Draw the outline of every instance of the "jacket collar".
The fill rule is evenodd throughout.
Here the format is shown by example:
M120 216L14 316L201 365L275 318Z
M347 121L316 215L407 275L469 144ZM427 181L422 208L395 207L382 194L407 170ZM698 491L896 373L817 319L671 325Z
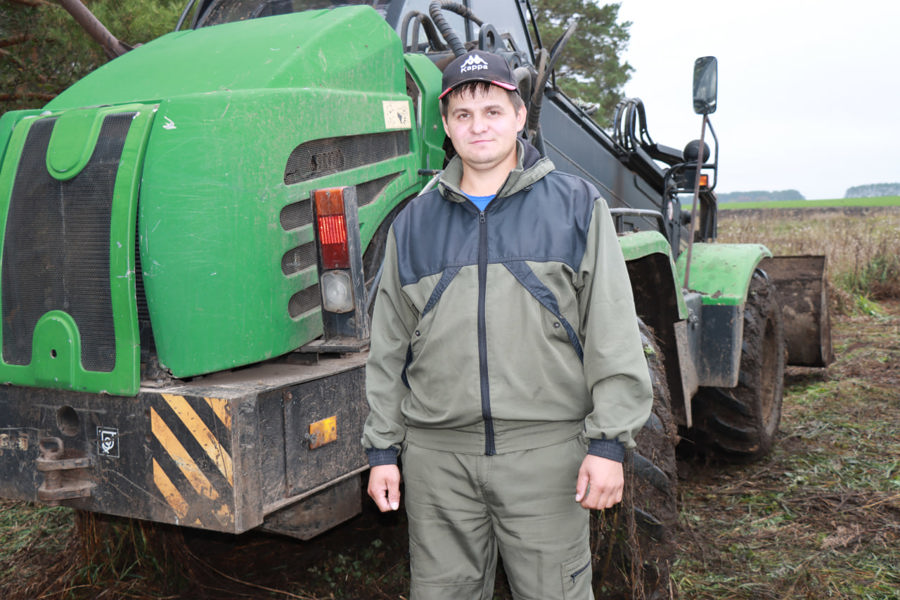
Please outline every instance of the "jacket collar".
M495 197L500 198L510 196L533 184L551 172L555 167L549 158L542 157L535 147L526 141L517 139L517 166L512 170ZM454 156L443 171L438 186L441 194L444 198L456 202L468 201L460 188L463 167L462 162L458 156Z

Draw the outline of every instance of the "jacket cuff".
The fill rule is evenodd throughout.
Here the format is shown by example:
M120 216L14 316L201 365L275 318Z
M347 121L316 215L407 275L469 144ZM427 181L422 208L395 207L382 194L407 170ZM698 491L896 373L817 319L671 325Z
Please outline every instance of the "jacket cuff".
M383 449L369 448L366 452L369 464L370 467L386 465L397 465L398 461L398 450L394 448Z
M617 440L603 439L590 439L588 451L588 454L622 463L624 460L625 449L623 444Z

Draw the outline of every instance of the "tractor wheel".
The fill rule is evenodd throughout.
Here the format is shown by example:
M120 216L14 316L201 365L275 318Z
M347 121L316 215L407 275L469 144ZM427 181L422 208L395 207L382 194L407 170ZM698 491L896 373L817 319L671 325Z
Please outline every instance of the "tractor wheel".
M367 299L368 307L368 315L371 320L374 308L374 300L377 293L377 280L384 258L387 239L390 227L397 215L407 205L411 198L407 198L391 210L387 217L380 224L363 255L363 268L365 279L365 288L370 295Z
M775 289L762 271L757 270L752 279L744 313L743 338L738 386L734 388L702 388L693 401L694 426L700 435L691 435L703 450L711 452L721 458L735 462L747 462L761 458L771 450L779 425L781 414L786 351L782 314Z
M677 429L671 410L669 392L666 381L663 358L649 328L640 321L641 335L653 385L654 399L651 416L636 438L637 448L626 455L626 483L623 501L618 509L593 512L591 521L594 562L594 589L597 598L627 598L654 599L671 597L670 567L675 553L674 535L677 522L676 492L677 476L675 449L678 440Z

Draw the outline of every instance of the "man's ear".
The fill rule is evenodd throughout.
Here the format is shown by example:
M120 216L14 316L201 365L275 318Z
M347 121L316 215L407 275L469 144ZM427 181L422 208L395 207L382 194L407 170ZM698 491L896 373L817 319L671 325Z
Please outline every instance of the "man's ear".
M441 118L445 134L448 138L450 137L449 132L449 130L446 117L442 116Z
M527 119L527 108L523 105L518 109L516 118L517 122L517 131L521 131L525 126Z

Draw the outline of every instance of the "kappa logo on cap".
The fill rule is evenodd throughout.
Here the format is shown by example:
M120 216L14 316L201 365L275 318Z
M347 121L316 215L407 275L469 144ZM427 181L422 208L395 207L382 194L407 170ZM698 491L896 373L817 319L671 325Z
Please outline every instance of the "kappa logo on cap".
M465 73L471 71L485 70L489 68L487 62L479 56L472 54L460 67L460 73Z

